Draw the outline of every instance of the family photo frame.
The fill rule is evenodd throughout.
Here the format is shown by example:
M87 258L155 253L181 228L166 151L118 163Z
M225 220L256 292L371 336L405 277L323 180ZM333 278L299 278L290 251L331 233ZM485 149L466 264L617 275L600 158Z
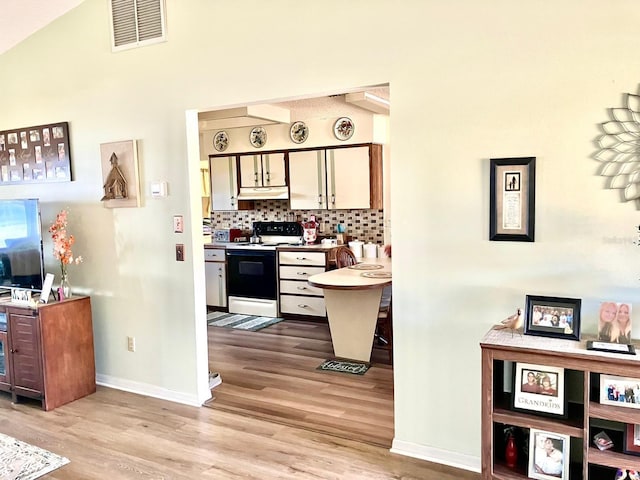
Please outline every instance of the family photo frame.
M640 409L640 378L634 378L600 374L600 403L602 404L629 408Z
M511 241L534 242L535 214L535 157L523 157L521 158L502 158L490 160L490 232L489 239L493 241Z
M562 434L532 428L530 429L529 448L528 478L543 480L569 480L570 449L570 436Z
M580 339L580 321L581 299L527 295L526 300L524 328L524 334L558 338L579 341Z
M567 418L567 401L565 393L565 368L517 362L514 369L512 404L512 410L561 418Z
M623 439L623 453L628 454L640 456L640 425L636 424L626 424Z

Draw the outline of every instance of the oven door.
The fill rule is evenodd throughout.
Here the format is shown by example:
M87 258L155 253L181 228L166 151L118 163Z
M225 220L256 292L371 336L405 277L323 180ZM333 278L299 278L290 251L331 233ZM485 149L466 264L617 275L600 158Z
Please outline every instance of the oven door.
M230 249L226 251L227 258L228 296L275 300L277 287L275 250L260 250Z

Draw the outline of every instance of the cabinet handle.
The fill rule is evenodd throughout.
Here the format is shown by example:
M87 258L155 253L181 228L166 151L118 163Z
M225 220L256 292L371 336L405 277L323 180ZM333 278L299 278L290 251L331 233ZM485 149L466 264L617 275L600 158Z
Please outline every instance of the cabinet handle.
M230 198L231 202L230 202L232 206L235 205L235 197L233 196Z
M308 274L305 272L297 272L297 275L304 276Z
M266 172L266 175L267 183L270 184L270 172Z
M298 286L297 289L300 290L306 290L307 288L303 286Z
M321 193L318 197L318 202L319 206L322 206L323 202L323 196Z
M257 187L258 183L258 176L257 172L255 173L254 174L254 183Z
M301 308L308 308L308 305L304 304L298 304L298 307Z
M334 206L336 202L335 199L335 194L332 194L331 198L331 202Z
M307 260L306 257L296 257L296 260L301 260L299 261Z

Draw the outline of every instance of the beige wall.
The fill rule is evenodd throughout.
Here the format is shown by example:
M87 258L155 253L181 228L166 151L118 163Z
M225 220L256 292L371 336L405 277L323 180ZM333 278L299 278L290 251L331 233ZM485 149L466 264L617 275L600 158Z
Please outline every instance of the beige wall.
M58 208L69 205L78 248L86 263L71 270L72 282L93 296L98 371L102 382L194 403L206 396L206 356L202 254L200 250L200 192L198 139L187 139L185 121L197 132L197 123L184 111L335 92L358 86L390 83L392 104L390 121L392 153L391 200L394 259L396 450L471 468L480 466L480 352L478 343L485 330L523 305L525 294L582 297L584 330L594 332L597 303L608 298L634 302L638 289L637 247L632 245L639 216L634 205L620 203L618 193L605 190L592 156L599 123L607 120L607 108L620 106L623 92L636 92L640 75L637 47L640 10L636 1L569 0L549 2L407 0L402 2L327 0L305 4L286 0L252 1L167 0L168 43L112 54L109 45L108 2L87 0L63 18L0 57L1 129L69 120L75 181L69 184L2 187L0 197L37 196L44 201L44 222L48 225ZM537 156L536 243L488 242L489 157ZM99 143L139 138L143 203L141 208L111 210L102 208ZM168 180L170 195L164 199L149 198L150 181ZM172 233L172 215L182 214L194 240ZM186 263L174 262L173 244L187 243ZM137 336L137 353L126 352L126 335ZM54 267L49 241L45 246L49 271Z

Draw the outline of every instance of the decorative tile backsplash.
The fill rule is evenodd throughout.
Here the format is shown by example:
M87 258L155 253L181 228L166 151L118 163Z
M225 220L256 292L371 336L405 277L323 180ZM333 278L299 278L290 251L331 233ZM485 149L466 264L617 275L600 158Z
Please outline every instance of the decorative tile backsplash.
M252 230L254 221L307 221L310 215L315 215L319 225L319 234L323 236L331 236L336 234L338 224L344 224L346 235L358 240L380 244L384 244L384 211L375 209L351 210L290 210L287 200L256 200L255 204L256 210L228 211L214 211L211 218L212 228L239 228L248 233Z

